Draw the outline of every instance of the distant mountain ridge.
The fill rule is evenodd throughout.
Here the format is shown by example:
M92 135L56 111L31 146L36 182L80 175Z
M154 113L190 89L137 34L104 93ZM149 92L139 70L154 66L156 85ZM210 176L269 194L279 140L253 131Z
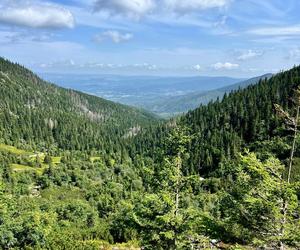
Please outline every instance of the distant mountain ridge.
M224 94L240 88L244 88L250 85L258 83L261 79L269 79L273 74L264 74L264 75L256 77L243 81L227 86L213 90L201 92L191 93L183 96L171 97L167 100L162 101L153 106L150 110L155 113L168 116L174 114L178 114L183 113L196 108L201 104L206 104L219 98L223 98Z
M196 108L201 104L206 104L210 101L222 98L224 94L239 88L243 88L255 83L264 78L270 78L273 74L267 74L246 80L227 77L212 77L204 76L182 77L135 76L99 75L81 75L55 74L40 74L46 78L64 87L75 89L91 94L95 95L117 102L145 109L162 117L168 117L186 112Z
M145 109L151 111L155 109L157 104L162 105L170 99L179 97L194 92L204 92L231 85L240 81L243 79L239 79L227 77L213 77L203 76L175 77L166 76L162 77L154 76L128 76L106 75L86 75L52 74L40 74L45 78L58 84L63 87L75 89L91 94L95 95L117 102Z

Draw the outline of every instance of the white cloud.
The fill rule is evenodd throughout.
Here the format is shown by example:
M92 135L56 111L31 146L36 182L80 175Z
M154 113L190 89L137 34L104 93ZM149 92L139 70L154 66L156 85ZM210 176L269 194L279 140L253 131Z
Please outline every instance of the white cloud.
M111 14L123 14L134 17L139 17L151 11L155 6L155 4L154 0L102 0L97 0L95 3L94 7L95 11L103 11L107 12Z
M119 43L125 41L131 40L133 37L134 36L130 33L125 33L123 34L118 31L112 30L108 30L94 37L94 41L99 42L101 42L107 39L109 39L113 41L115 43Z
M219 62L217 63L212 65L212 67L216 70L231 70L239 68L239 64L236 64L227 62L223 63Z
M111 1L103 0L97 0L94 5L95 11L102 11L107 12L111 14L117 14L125 15L138 18L148 14L154 12L160 13L161 11L165 12L176 13L181 13L192 12L214 8L221 8L226 6L233 0L109 0Z
M164 3L167 8L174 11L175 12L185 12L198 10L202 10L214 8L220 8L225 6L228 5L231 0L164 0Z
M202 70L202 67L198 64L196 65L195 65L191 68L198 71Z
M247 50L249 51L246 51L242 53L241 54L237 59L243 61L258 57L263 55L263 53L259 51Z
M60 6L52 4L29 1L25 1L25 3L20 1L4 1L4 3L0 5L0 23L11 25L22 26L34 28L73 28L75 22L72 13L68 10Z
M248 31L247 33L255 35L264 36L300 36L300 25L294 25L294 26L276 27L268 27L253 29Z

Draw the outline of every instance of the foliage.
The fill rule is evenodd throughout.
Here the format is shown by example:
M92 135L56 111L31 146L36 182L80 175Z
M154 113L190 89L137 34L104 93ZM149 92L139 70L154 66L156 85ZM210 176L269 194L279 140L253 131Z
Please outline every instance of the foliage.
M291 100L293 89L299 85L300 67L281 73L268 80L262 80L256 85L225 95L223 99L198 108L179 118L160 123L147 113L78 92L59 88L43 81L22 66L0 59L0 247L4 249L109 249L114 248L176 249L209 248L216 246L237 249L266 246L276 248L281 241L287 246L297 249L300 241L299 206L300 188L298 135L294 136L295 148L291 142L291 133L276 114L274 104L279 104L291 117L295 117L294 104ZM294 154L291 181L287 181L286 168L293 148ZM133 130L139 133L128 136Z

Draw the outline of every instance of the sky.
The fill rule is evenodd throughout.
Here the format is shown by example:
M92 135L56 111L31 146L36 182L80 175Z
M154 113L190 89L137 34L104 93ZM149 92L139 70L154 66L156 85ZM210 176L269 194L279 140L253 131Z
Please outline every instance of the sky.
M193 75L247 77L278 72L300 64L300 0L294 0L0 0L0 56L20 63L37 72L45 72L153 75Z

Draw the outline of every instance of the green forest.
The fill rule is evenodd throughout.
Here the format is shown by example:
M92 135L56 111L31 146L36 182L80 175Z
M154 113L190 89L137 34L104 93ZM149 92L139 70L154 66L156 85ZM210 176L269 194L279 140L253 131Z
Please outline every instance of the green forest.
M162 120L146 111L119 104L73 90L61 88L44 81L32 72L22 66L0 58L0 249L215 249L300 249L300 139L299 132L300 86L300 66L261 80L256 84L236 90L185 114L168 120Z

